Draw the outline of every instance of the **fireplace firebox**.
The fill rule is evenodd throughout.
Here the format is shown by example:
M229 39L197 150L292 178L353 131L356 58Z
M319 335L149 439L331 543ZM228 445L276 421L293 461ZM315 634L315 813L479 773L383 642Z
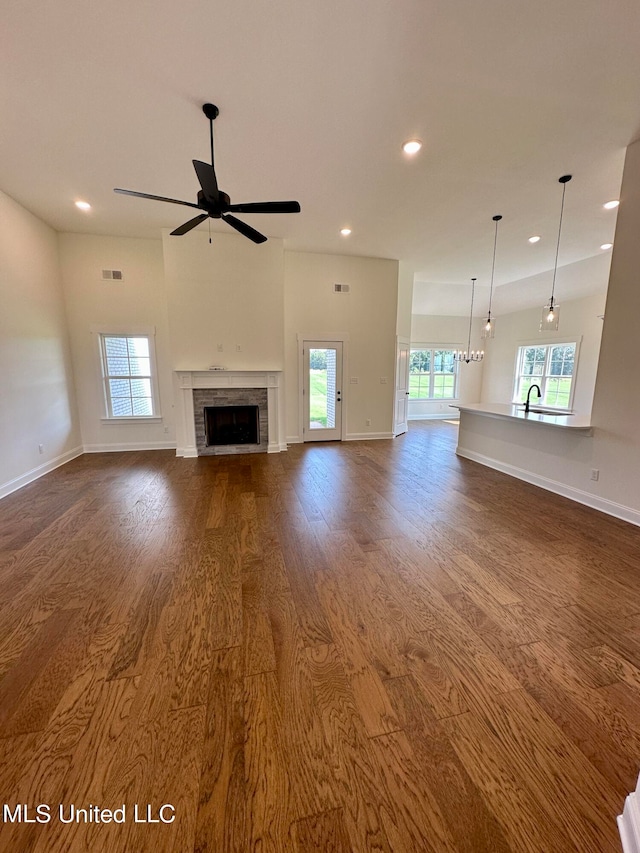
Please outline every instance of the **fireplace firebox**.
M237 406L204 406L205 437L206 446L260 444L259 406L255 405L239 405Z

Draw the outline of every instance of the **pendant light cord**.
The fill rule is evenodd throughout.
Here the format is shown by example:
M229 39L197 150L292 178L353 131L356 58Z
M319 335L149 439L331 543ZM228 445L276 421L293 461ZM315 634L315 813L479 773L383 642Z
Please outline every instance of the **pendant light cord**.
M563 189L559 225L557 242L552 286L551 299L550 303L553 307L553 302L555 287L558 262L561 233L566 189L566 183L572 178L569 174L558 180L563 184Z
M498 224L502 217L501 215L497 215L493 217L495 224L495 228L494 243L493 256L491 277L490 298L489 305L488 314L489 320L491 316L492 299L492 295L494 280L495 263L496 255L497 240L498 228Z

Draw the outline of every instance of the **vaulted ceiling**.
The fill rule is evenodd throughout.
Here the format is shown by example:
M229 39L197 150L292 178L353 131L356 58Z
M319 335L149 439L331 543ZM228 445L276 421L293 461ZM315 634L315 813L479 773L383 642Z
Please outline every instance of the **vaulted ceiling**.
M108 0L102 2L13 0L4 6L0 42L0 188L57 230L151 237L184 221L186 208L115 195L115 186L193 201L198 187L191 160L209 158L208 125L200 106L209 100L221 109L215 124L217 179L234 202L293 198L301 201L301 215L244 216L249 223L295 250L397 258L407 263L420 281L453 295L477 275L480 287L488 285L493 245L493 214L502 214L495 284L536 278L553 267L561 193L558 176L570 172L560 262L562 266L600 255L600 244L613 241L616 212L603 210L602 203L618 197L625 147L640 134L640 5L634 0L546 0L533 4L491 0L271 0L189 0L185 2ZM400 145L413 136L425 143L419 155L408 159ZM81 197L93 205L89 214L78 211L72 203ZM344 225L353 229L348 239L338 233ZM534 246L526 239L535 233L543 238Z

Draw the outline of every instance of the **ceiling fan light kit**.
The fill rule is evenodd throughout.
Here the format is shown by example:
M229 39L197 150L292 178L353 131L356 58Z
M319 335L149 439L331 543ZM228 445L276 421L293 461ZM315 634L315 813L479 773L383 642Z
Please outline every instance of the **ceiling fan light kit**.
M221 219L240 233L257 244L265 242L267 237L232 214L237 213L253 214L262 213L300 213L300 204L296 201L278 201L231 204L229 195L219 189L215 172L214 151L213 122L219 114L219 109L215 104L205 103L202 109L210 124L211 165L197 159L192 161L201 188L197 194L197 204L165 197L115 187L114 192L132 196L187 206L204 211L170 232L172 236L181 236L189 232L207 219Z

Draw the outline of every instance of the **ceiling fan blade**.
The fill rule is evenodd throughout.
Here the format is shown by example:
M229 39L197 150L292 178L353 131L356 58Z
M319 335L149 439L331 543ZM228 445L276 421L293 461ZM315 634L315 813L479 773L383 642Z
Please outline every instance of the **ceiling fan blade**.
M248 213L297 213L301 211L300 204L296 201L277 201L275 202L267 202L245 203L229 205L226 209L233 212Z
M182 236L208 218L209 215L205 213L199 215L180 226L170 233L173 236Z
M217 181L214 169L212 165L196 160L192 160L200 184L206 200L211 204L217 204L219 196Z
M222 219L229 224L244 236L259 244L266 241L268 238L247 224L233 216L225 214L222 214Z
M114 192L131 196L154 200L193 207L193 208L200 209L197 204L187 202L170 198L158 196L140 192L117 188L114 188Z

